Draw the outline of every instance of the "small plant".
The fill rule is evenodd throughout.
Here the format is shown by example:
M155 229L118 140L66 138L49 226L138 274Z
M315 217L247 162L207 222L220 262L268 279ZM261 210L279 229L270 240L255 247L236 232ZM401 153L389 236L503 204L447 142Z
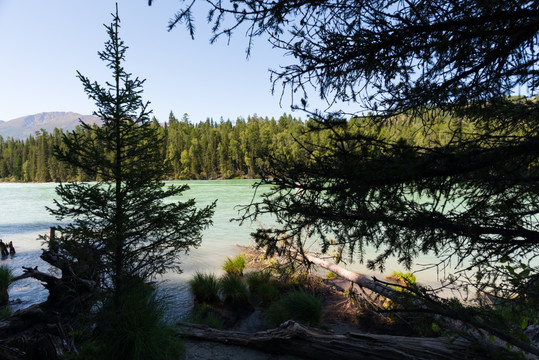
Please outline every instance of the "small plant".
M222 271L223 270L228 274L233 274L239 276L243 276L243 272L245 268L246 258L245 260L245 255L246 254L242 253L237 256L231 259L232 258L227 257L222 267Z
M394 281L400 285L405 286L416 286L417 284L416 276L411 273L405 273L394 271L391 275L386 277L386 279Z
M218 329L222 329L223 324L218 314L214 311L212 307L206 304L202 304L196 306L188 315L184 317L184 321L197 324L203 324L207 325L212 328Z
M338 275L335 273L331 271L329 271L326 275L326 279L333 279L337 277Z
M276 283L273 282L261 283L257 288L257 293L264 306L267 306L278 299L279 299L280 293L279 289Z
M212 304L219 301L218 293L219 285L218 281L214 274L206 274L197 272L193 278L193 279L189 281L190 290L194 297L195 302Z
M176 332L172 325L166 323L163 319L165 309L162 300L157 297L155 289L141 280L131 280L129 287L121 301L121 306L117 307L112 298L106 301L96 317L96 326L93 338L85 346L77 358L82 359L130 359L137 360L178 359L184 351L183 345L179 340Z
M271 274L267 271L259 271L255 272L247 273L246 277L246 281L248 285L251 292L256 292L258 291L258 287L262 284L268 283L269 282L271 278Z
M219 281L219 285L220 290L225 302L232 304L242 304L247 302L249 293L247 287L243 281L238 275L226 273Z
M268 309L266 315L267 320L273 325L276 326L287 320L293 320L312 326L317 326L320 324L322 316L322 303L317 297L303 290L293 290L286 294L279 300L273 303Z
M9 298L8 291L7 291L11 281L12 275L11 271L8 267L4 266L0 266L0 306L5 305L8 303Z
M275 280L272 280L270 272L266 271L261 271L257 272L254 272L247 274L246 279L250 291L257 294L262 302L262 304L266 306L279 298L280 293L278 285Z

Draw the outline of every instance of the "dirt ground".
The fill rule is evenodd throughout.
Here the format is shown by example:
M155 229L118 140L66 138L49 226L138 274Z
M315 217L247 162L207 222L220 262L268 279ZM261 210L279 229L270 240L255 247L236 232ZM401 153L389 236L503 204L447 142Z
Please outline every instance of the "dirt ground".
M239 346L222 344L216 342L185 339L183 341L186 347L185 360L273 360L277 359L282 360L295 360L304 359L296 356L271 354L260 351ZM324 317L323 328L339 334L350 332L358 333L363 331L354 323L353 315L350 311L343 310L342 306L344 300L341 292L333 288L336 287L342 287L345 283L339 281L339 278L327 283L326 288L327 292L324 297L325 301L324 306ZM252 315L245 319L232 330L251 333L268 329L268 327L261 318L260 312L256 311Z
M185 360L277 360L297 360L302 358L288 355L279 355L269 354L259 351L238 346L229 345L213 342L209 342L194 340L183 340L186 347Z

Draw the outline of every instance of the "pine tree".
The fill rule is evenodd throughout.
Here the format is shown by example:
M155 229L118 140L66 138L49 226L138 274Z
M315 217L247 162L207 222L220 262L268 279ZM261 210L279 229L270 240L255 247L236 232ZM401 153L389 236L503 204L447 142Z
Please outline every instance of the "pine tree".
M210 225L214 204L200 209L196 209L194 198L183 202L167 200L188 190L187 186L166 186L162 182L169 168L161 161L163 139L149 117L148 103L141 99L143 81L126 72L123 66L127 47L119 37L120 20L116 11L112 24L106 27L109 38L105 45L105 49L97 54L112 72L112 81L102 86L77 73L89 98L95 101L97 108L94 114L103 120L102 126L81 124L83 131L75 131L63 136L63 147L55 146L55 153L58 158L81 169L86 174L100 181L93 183L72 183L62 184L56 188L59 199L50 212L70 224L58 227L63 235L62 241L51 245L58 246L58 251L78 264L85 264L94 271L94 278L98 280L101 287L112 295L115 304L120 305L132 278L147 280L170 270L179 270L179 255L200 244L202 230Z

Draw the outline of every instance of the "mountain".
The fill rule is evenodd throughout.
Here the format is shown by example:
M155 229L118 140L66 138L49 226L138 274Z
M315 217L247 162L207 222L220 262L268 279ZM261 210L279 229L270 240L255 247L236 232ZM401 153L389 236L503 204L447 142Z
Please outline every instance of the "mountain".
M54 128L58 128L67 131L73 130L78 125L80 119L89 124L95 123L100 121L98 117L91 115L83 115L71 112L45 112L26 116L7 121L0 121L0 135L5 139L9 137L16 139L24 139L30 136L35 136L35 133L43 129L49 132L53 132Z

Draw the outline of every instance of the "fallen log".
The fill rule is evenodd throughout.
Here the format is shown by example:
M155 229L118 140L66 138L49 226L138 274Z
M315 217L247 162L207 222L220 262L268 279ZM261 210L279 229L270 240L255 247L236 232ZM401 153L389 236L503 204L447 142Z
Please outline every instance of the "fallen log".
M471 348L469 342L463 339L450 340L444 337L438 338L423 338L385 335L348 333L344 335L339 335L302 325L293 321L287 321L278 328L254 333L249 333L212 329L205 325L193 324L182 322L178 323L178 331L181 336L188 338L246 347L273 354L282 355L287 354L305 358L325 360L338 359L375 359L379 360L408 359L422 360L431 359L488 359L486 355Z
M498 352L506 346L506 342L511 344L530 354L536 355L532 358L539 358L539 349L535 346L524 342L473 318L463 318L461 314L449 312L435 304L428 303L418 298L414 298L406 297L405 293L396 290L380 282L373 278L347 270L333 263L307 253L302 253L302 255L308 262L331 271L343 278L399 303L405 296L407 300L417 306L432 313L435 319L442 326L452 331L473 341L489 351ZM494 342L492 339L489 335L494 335Z
M82 266L75 262L71 262L60 254L50 249L42 252L41 259L61 270L61 278L40 271L37 267L23 267L23 274L12 279L12 283L25 278L33 278L41 282L49 292L49 296L45 302L18 311L0 323L0 360L54 360L65 358L66 354L76 352L72 334L79 324L77 320L79 315L88 312L94 302L93 300L97 289L97 283L90 268Z

